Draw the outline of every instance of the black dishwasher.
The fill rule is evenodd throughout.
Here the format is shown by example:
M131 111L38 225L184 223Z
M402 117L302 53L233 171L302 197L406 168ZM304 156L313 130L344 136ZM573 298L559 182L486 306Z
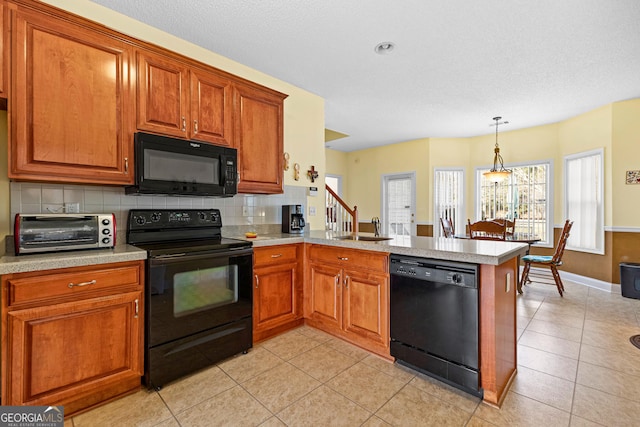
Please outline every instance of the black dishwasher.
M478 265L391 254L390 285L390 350L397 362L415 369L474 395L482 396L479 373Z

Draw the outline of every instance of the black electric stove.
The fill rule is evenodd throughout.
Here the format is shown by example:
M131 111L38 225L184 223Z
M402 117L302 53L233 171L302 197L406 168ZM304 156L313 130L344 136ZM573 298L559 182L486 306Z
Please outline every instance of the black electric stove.
M145 290L145 382L151 388L159 389L166 383L216 363L223 359L248 350L252 345L252 325L253 251L251 242L221 237L222 218L218 209L146 209L129 211L126 242L147 251Z

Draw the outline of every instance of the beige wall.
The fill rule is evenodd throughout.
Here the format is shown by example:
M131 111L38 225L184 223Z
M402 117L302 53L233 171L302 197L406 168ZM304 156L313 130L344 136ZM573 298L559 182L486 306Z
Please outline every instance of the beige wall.
M610 184L607 188L611 190L612 206L614 207L612 215L612 225L619 227L640 227L640 185L626 185L625 180L626 170L640 170L640 98L627 101L613 104L613 121L612 144Z
M284 173L284 185L309 187L324 183L325 164L324 145L324 100L318 96L207 50L86 0L44 0L44 2L103 24L111 28L131 36L163 47L223 70L271 88L289 95L284 104L284 150L289 153L291 167L295 163L299 163L301 175L298 181L294 181L292 168ZM324 197L307 197L307 205L316 207L316 212L324 212ZM314 217L306 216L311 229L324 229L324 219L321 214ZM321 173L313 185L307 177L306 171L312 166ZM4 142L6 131L0 137L0 148Z
M500 130L498 140L505 165L548 160L553 161L553 219L556 227L564 223L564 181L563 176L564 156L602 148L605 154L605 211L606 243L604 255L568 251L564 268L568 271L615 283L619 282L618 262L640 262L640 193L640 185L625 185L626 170L640 170L640 98L606 105L558 123L511 131ZM418 206L417 223L433 224L433 214L431 178L435 167L460 167L466 169L466 210L468 218L474 218L475 194L475 169L492 165L495 132L484 135L468 138L430 138L347 153L347 171L345 178L350 196L350 203L365 207L367 212L377 212L380 208L380 179L383 174L417 171L419 178L417 184ZM533 253L549 254L552 249L534 248ZM364 220L368 213L361 216Z
M559 226L564 222L563 189L563 162L564 156L604 147L605 157L605 227L622 226L640 227L640 216L634 214L640 207L640 186L624 185L624 170L640 169L640 163L637 159L640 153L640 126L637 119L640 115L640 99L610 104L559 123L512 131L499 130L498 141L505 165L548 160L553 160L554 186L554 223ZM467 196L466 203L467 217L474 218L474 201L475 169L479 167L487 167L492 164L495 133L485 135L467 138L429 138L347 153L347 172L345 176L353 204L363 205L370 211L378 211L380 199L380 179L383 174L416 171L421 178L417 183L418 205L417 222L433 223L433 215L431 178L435 167L461 167L465 169ZM366 194L364 200L356 199L355 194ZM628 209L624 203L632 205L636 209ZM376 191L370 191L373 184Z
M366 222L370 217L381 216L380 206L382 175L389 174L411 172L416 172L416 219L426 218L429 205L429 195L426 191L430 181L428 165L429 157L428 139L421 139L348 153L347 158L347 165L348 173L343 184L348 188L349 200L345 200L351 205L358 205L360 222ZM361 198L355 196L366 193L367 197Z
M347 153L330 149L325 149L326 172L327 174L338 175L342 177L345 183L348 173L348 160ZM342 197L347 203L350 200L347 186L345 184L342 189ZM320 184L320 191L324 187Z

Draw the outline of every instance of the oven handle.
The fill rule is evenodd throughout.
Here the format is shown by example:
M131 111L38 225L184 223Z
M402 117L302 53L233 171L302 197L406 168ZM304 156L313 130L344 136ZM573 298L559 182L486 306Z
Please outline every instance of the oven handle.
M253 252L252 248L247 249L243 248L240 250L227 250L220 252L201 252L189 254L187 253L182 253L162 255L155 257L149 258L150 264L155 265L159 265L203 259L221 258L233 256L241 256L246 255L250 256Z

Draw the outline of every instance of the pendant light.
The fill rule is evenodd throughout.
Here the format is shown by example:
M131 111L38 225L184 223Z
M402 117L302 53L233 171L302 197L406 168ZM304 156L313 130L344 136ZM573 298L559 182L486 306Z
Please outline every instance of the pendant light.
M483 173L483 176L490 181L496 183L505 179L512 173L512 170L504 168L503 161L502 156L501 158L498 142L498 126L501 124L507 124L507 121L503 122L498 121L503 118L499 116L492 118L495 122L496 132L496 139L494 151L494 155L493 166L491 170L487 172Z

